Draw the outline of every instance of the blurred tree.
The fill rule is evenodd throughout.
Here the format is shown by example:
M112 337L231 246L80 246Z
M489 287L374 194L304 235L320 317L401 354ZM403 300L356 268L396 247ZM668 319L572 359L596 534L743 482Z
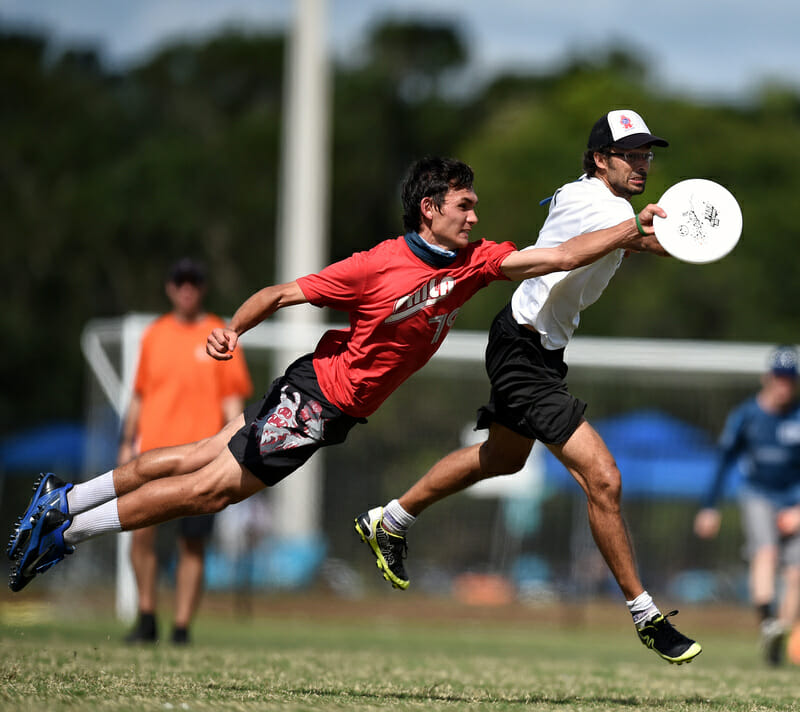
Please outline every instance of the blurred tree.
M162 309L161 285L166 267L178 254L191 253L206 260L212 271L210 306L228 314L245 296L274 278L274 232L277 207L284 37L226 31L205 41L172 43L134 67L111 71L92 47L72 47L57 53L45 37L0 29L0 133L0 209L3 213L0 272L6 295L0 326L15 342L4 354L0 420L4 430L57 417L82 416L80 330L91 317ZM533 243L547 211L538 201L581 172L581 157L591 123L608 109L629 106L639 109L654 130L672 142L653 162L647 193L635 205L656 200L670 184L687 177L708 177L729 186L743 206L744 234L733 255L713 265L693 266L647 256L631 256L600 301L585 312L579 334L797 342L796 314L800 285L792 276L799 235L791 210L800 179L794 172L800 150L800 98L795 90L768 82L760 93L735 105L700 103L665 94L648 75L644 51L590 50L547 72L497 76L488 86L470 86L468 47L457 26L392 21L370 28L362 49L334 67L330 260L342 258L401 232L400 181L409 163L424 154L456 155L476 168L480 222L474 234L524 245ZM485 330L514 287L504 283L483 291L463 309L456 327Z
M468 59L466 47L456 29L450 25L430 22L390 22L377 25L368 36L369 58L374 69L388 80L392 88L411 103L418 103L430 97L447 91L446 80L449 75L463 67Z
M653 131L670 139L670 148L657 150L645 194L633 202L636 208L657 200L668 186L687 177L705 177L722 183L736 195L743 209L744 229L741 241L731 256L712 265L689 265L645 255L630 256L599 301L584 312L579 333L587 335L797 342L796 311L800 289L797 280L787 279L785 266L795 253L798 231L786 206L791 203L792 170L800 153L797 95L774 90L755 107L702 106L672 97L654 98L635 63L628 65L612 52L605 61L599 56L592 66L581 61L566 67L557 78L500 78L483 93L493 99L493 107L464 143L460 154L476 168L481 200L479 234L498 239L513 239L521 246L534 240L547 212L537 202L581 173L581 157L591 123L608 109L631 106L642 112ZM488 289L463 309L458 325L478 328L510 293L512 286Z
M218 311L232 310L246 295L272 279L273 269L283 45L283 38L229 33L200 44L170 47L125 74L106 73L92 51L73 49L52 61L42 38L8 35L0 37L0 70L6 98L0 110L0 126L6 139L0 161L4 223L2 278L15 300L0 322L15 337L20 363L7 363L0 414L6 431L12 423L80 415L82 408L80 332L87 319L135 310L160 311L164 306L161 286L169 263L183 253L206 259L212 272L210 301Z
M339 67L335 79L334 109L331 259L339 259L402 232L402 208L399 197L400 182L408 165L424 154L452 155L470 128L464 118L465 104L447 98L448 80L464 66L467 56L463 42L455 30L446 26L389 22L373 29L366 43L366 50L361 62Z

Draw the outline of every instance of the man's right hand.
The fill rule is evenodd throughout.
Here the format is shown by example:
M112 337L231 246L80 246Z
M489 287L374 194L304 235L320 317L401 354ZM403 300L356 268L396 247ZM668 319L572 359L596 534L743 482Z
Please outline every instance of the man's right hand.
M661 207L656 204L648 204L637 216L642 229L647 234L643 235L639 234L624 246L626 250L634 252L646 252L663 256L669 256L669 254L663 247L656 237L653 225L653 219L655 215L662 217L666 217L666 213Z
M218 327L212 330L207 339L206 352L212 357L218 360L230 360L238 342L238 334L231 329Z

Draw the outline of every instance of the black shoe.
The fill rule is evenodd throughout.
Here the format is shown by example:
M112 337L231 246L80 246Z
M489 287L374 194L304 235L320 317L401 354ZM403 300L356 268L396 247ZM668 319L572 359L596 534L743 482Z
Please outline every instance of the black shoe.
M190 642L189 633L187 628L179 627L173 628L172 636L171 640L174 645L188 645Z
M124 642L132 644L145 643L156 643L158 639L156 620L155 614L140 613L135 626L124 638Z
M652 618L641 628L637 628L638 635L642 643L668 662L681 665L685 662L690 662L703 651L699 644L680 633L665 619L679 613L675 610L665 616L660 614Z
M403 590L407 589L410 583L404 568L403 561L407 553L406 537L387 532L382 525L383 517L383 509L378 507L361 514L355 520L355 529L363 541L369 545L376 558L378 567L383 573L384 578L391 583L393 587Z

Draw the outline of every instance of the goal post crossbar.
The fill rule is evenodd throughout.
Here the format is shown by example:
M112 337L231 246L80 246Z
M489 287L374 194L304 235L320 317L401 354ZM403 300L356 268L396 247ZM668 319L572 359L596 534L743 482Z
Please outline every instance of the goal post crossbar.
M696 375L715 374L754 376L764 371L772 344L685 340L584 337L575 337L567 348L566 360L570 367L645 372L677 372ZM81 337L82 351L87 362L116 413L121 416L125 410L141 334L154 318L153 314L133 313L120 318L91 320L86 326ZM241 338L243 347L269 350L290 349L311 351L326 328L345 329L347 325L337 324L324 325L281 323L276 321L259 324ZM453 330L433 358L461 362L482 362L488 333L484 331ZM115 368L108 354L108 345L118 343L122 350L120 368Z

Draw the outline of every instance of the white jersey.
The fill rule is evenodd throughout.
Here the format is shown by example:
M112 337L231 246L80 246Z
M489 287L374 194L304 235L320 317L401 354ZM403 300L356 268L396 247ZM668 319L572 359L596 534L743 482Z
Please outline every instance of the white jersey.
M524 280L514 292L511 302L514 317L518 323L530 325L541 335L542 346L551 351L565 347L579 323L581 311L598 299L621 263L624 255L624 249L617 249L591 264L571 271L556 272ZM535 244L525 249L556 246L577 235L615 226L636 215L629 201L613 194L602 180L583 176L578 180L564 185L555 194L550 204L549 213Z

